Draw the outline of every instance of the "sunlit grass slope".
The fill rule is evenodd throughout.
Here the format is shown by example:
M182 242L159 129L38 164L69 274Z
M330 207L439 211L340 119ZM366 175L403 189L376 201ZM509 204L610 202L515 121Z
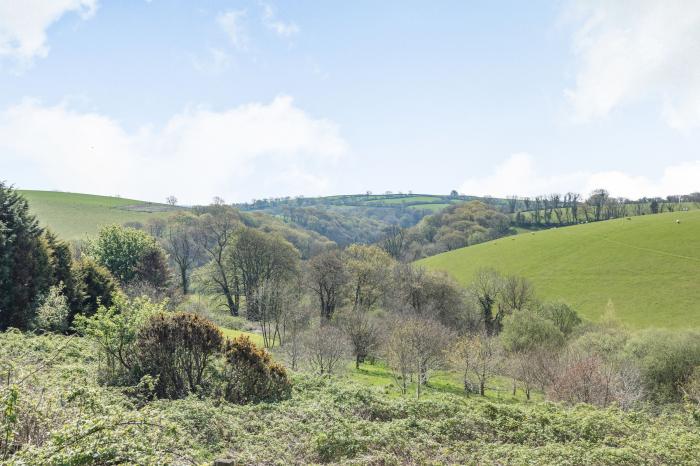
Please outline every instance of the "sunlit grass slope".
M605 310L608 302L612 301L617 317L632 327L700 327L700 210L635 217L521 234L445 253L419 261L422 266L447 271L462 284L468 285L479 268L490 267L505 273L525 276L533 282L540 297L552 299L560 298L571 304L584 316L596 320Z
M102 226L115 223L120 224L128 222L140 222L145 223L149 218L158 217L165 217L172 214L173 208L166 205L122 198L71 193L44 191L19 191L29 201L31 210L36 214L42 225L48 227L65 240L83 239L88 235L95 234Z

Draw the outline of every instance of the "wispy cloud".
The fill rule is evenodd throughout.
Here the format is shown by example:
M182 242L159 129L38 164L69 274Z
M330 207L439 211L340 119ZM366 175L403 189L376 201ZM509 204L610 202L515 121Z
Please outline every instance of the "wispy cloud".
M581 0L572 2L566 12L566 19L574 24L576 29L573 39L573 46L577 61L575 85L566 91L577 119L584 121L607 116L613 111L627 104L650 99L659 102L660 112L669 126L684 129L700 126L700 1L672 1L638 0L631 1Z
M47 42L47 29L67 13L76 12L83 19L89 19L97 9L98 4L97 0L51 0L35 1L13 0L0 0L0 59L8 58L14 61L17 69L21 70L31 65L36 57L46 57L50 51Z
M263 10L263 24L269 29L275 32L279 36L285 38L289 38L299 33L301 28L293 21L284 21L278 18L275 8L269 4L265 3L261 3Z
M216 20L218 24L226 34L233 46L244 51L247 48L249 40L244 24L247 14L245 10L231 10L219 14Z

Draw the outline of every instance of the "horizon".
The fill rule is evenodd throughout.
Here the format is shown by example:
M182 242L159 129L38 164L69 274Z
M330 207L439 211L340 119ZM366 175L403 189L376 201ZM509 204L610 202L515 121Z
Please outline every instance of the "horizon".
M504 197L574 191L585 195L601 187L618 198L663 197L700 191L700 77L700 55L695 53L700 36L700 5L690 4L580 2L492 3L427 5L420 2L340 5L287 2L209 0L194 6L186 2L77 0L29 5L0 0L0 85L6 90L0 97L0 155L3 179L21 189L62 191L163 201L170 194L190 205L207 203L216 195L233 204L255 199L394 191L448 194L453 189L466 195ZM129 34L116 33L128 23Z

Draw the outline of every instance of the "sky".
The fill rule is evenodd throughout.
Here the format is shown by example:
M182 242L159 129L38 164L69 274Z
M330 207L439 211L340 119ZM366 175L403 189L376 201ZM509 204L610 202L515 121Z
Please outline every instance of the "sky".
M184 204L209 203L215 195L233 203L280 196L308 196L390 191L446 194L455 189L464 194L502 196L574 191L584 195L597 188L607 188L613 196L636 197L700 192L700 1L656 1L376 1L98 0L0 0L0 178L19 188L70 191L161 201L173 194Z

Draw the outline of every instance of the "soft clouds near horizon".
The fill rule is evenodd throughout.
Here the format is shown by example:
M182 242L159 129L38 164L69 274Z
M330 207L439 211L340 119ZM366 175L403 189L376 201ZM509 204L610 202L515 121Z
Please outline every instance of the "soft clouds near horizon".
M326 194L328 187L328 169L349 152L348 145L333 122L314 118L295 106L290 96L280 96L268 104L252 103L221 111L196 108L176 114L160 129L144 127L130 133L113 119L101 114L75 111L66 105L47 106L35 100L25 100L0 114L0 150L16 163L34 167L29 180L15 180L20 187L36 187L33 180L41 180L44 185L59 186L63 190L157 200L174 193L183 203L207 203L216 195L231 201L246 201L258 191L277 196L311 193Z
M700 160L667 166L659 170L658 176L652 177L631 174L618 170L604 171L585 170L569 173L559 173L547 176L542 174L543 170L532 155L525 153L515 153L497 165L492 173L486 176L469 178L460 187L460 193L472 195L489 195L503 197L512 195L523 196L533 196L552 193L576 192L586 196L595 189L607 189L613 196L634 199L645 197L695 193L700 189Z

